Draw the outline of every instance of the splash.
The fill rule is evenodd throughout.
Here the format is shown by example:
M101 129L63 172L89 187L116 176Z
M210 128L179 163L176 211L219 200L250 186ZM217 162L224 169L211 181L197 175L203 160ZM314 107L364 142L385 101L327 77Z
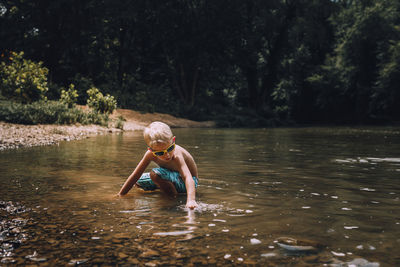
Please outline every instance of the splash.
M201 212L199 213L206 212L219 212L226 211L227 209L224 205L220 204L209 204L202 202L197 202L198 206L195 209L196 212ZM179 208L184 210L188 209L184 206L186 205L180 205Z

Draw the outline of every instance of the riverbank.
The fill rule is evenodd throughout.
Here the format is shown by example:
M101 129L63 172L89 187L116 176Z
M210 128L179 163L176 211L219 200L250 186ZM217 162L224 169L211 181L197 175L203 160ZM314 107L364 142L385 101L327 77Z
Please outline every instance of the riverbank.
M109 117L114 121L121 116L125 119L122 130L114 127L112 122L109 127L104 127L97 125L26 125L0 122L0 150L37 146L52 145L58 144L63 141L69 141L82 139L97 135L126 131L143 130L145 126L154 121L162 121L168 124L173 128L184 127L212 127L216 125L212 122L198 122L175 117L171 115L158 113L141 113L136 111L125 109L118 109Z

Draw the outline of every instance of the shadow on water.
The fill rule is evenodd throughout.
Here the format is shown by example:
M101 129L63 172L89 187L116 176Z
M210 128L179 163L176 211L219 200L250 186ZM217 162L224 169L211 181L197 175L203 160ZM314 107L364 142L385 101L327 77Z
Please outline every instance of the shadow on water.
M400 222L399 213L400 129L384 128L357 129L343 128L303 128L294 129L176 129L177 142L189 150L196 159L200 174L200 186L197 192L198 208L193 211L185 209L185 195L170 200L160 192L147 193L135 188L124 198L115 197L119 188L141 158L145 148L141 133L128 133L97 137L82 141L75 141L51 147L41 147L0 152L0 216L0 255L1 263L25 264L74 265L170 265L226 265L249 264L264 266L301 265L356 266L394 266L400 262L397 252Z

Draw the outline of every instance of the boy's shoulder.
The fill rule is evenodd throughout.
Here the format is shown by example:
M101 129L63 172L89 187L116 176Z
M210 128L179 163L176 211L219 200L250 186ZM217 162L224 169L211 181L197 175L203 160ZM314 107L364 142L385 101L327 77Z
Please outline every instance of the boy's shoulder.
M191 155L188 150L187 150L183 147L179 145L176 145L177 151L177 152L182 154L185 155Z
M187 151L184 147L177 145L176 145L178 149L177 150L178 154L182 156L185 161L190 160L194 161L193 157L188 150Z

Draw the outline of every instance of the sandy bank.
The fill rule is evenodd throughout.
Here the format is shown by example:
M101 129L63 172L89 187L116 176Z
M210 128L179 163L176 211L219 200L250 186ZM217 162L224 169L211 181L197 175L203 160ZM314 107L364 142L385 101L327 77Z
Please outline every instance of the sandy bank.
M25 125L0 122L0 150L11 149L17 148L58 144L62 141L66 141L77 140L101 134L105 134L117 132L121 132L121 130L113 127L108 128L95 125ZM142 113L125 109L117 109L111 116L112 120L122 115L125 119L123 130L127 131L142 130L147 125L153 121L162 121L168 124L173 128L182 127L214 127L214 122L198 122L175 117L167 114L155 113Z
M168 114L156 113L142 113L135 111L127 109L117 109L110 117L116 119L118 116L122 116L127 120L124 124L124 130L141 130L149 124L154 121L161 121L167 124L172 128L200 128L215 127L215 122L211 121L199 122L181 118L178 118Z

